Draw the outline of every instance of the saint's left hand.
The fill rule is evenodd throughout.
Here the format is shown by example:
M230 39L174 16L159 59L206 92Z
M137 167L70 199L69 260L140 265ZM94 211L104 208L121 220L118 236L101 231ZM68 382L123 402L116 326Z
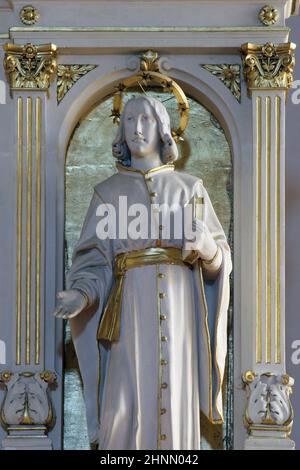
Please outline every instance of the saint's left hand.
M192 229L196 237L195 241L188 242L189 244L189 249L196 250L199 252L201 258L206 261L212 260L216 254L218 246L214 239L205 222L199 219L194 218L192 222Z

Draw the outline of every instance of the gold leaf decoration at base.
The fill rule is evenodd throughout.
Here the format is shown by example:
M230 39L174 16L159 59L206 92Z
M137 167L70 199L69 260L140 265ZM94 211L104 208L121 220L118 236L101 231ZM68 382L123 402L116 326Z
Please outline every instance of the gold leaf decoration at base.
M70 89L81 77L85 75L92 70L98 66L96 65L89 65L74 64L70 65L58 65L57 78L57 100L58 104L60 103L66 94Z
M224 450L224 445L223 438L224 440L223 429L222 424L215 424L211 423L205 415L201 411L200 416L200 423L201 435L207 442L213 450Z
M206 64L204 65L200 64L203 68L214 75L223 82L226 87L230 90L239 103L241 101L241 87L240 68L240 64Z
M53 427L55 420L55 414L50 394L50 390L54 389L57 385L57 377L55 372L46 370L40 373L28 371L20 372L3 371L0 375L0 384L5 388L5 395L1 406L0 415L1 424L6 428L13 426L18 426L20 431L25 429L29 426L38 426L46 431Z
M278 375L272 372L266 372L261 374L251 371L247 371L242 377L246 392L248 401L244 417L244 422L250 435L254 431L271 432L274 438L274 432L289 434L291 430L294 416L292 406L289 398L292 391L292 387L295 380L286 374Z
M253 382L256 376L255 372L249 370L242 375L242 379L244 384L249 384Z

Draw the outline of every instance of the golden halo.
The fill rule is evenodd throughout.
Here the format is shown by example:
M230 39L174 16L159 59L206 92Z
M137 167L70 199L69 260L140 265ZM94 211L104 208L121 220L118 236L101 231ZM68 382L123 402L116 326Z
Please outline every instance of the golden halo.
M187 127L189 115L189 104L186 95L178 84L169 77L158 72L154 71L142 71L121 81L116 88L116 91L114 95L113 107L111 116L113 116L113 122L119 124L120 120L120 116L123 109L123 92L133 87L139 86L145 94L144 87L155 86L161 86L164 90L173 93L177 100L178 104L178 111L180 115L180 121L178 129L172 129L172 135L176 143L181 140L184 140L182 136L186 127Z

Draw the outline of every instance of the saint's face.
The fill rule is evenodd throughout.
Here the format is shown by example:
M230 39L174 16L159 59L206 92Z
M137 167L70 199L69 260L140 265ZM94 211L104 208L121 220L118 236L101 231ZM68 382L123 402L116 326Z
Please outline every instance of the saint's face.
M150 105L146 100L136 100L135 102L129 103L125 110L124 123L125 139L131 153L136 157L145 157L159 151L159 139L158 124Z

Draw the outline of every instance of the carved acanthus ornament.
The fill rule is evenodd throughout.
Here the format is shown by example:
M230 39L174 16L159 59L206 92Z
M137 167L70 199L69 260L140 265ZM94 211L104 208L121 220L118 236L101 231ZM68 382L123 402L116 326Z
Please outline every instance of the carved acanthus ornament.
M158 53L154 51L148 50L148 51L141 55L140 62L140 70L147 71L151 71L158 72L160 71L159 62L159 58Z
M22 45L8 43L3 46L5 53L4 64L4 68L9 81L11 90L28 89L48 90L50 83L54 78L57 70L56 51L56 46L53 44L34 45L30 43Z
M248 90L260 88L283 88L287 89L292 86L293 78L293 72L295 64L295 60L294 53L296 45L290 42L277 45L270 43L265 44L264 46L247 43L242 46L244 76L248 86Z
M206 64L202 66L203 68L214 75L223 82L226 87L230 90L236 99L240 102L241 98L241 89L240 68L239 64Z
M86 65L76 64L74 65L58 65L57 74L57 102L60 103L66 94L70 89L81 77L85 75L92 70L98 66L94 65Z
M246 389L248 401L245 416L245 423L250 434L254 430L267 430L283 432L289 434L291 430L293 418L293 412L289 396L292 392L292 387L295 381L286 374L280 375L276 375L272 373L266 373L259 375L251 371L247 371L243 376L243 381Z
M45 432L54 425L54 413L49 393L49 389L55 387L57 382L55 373L49 371L45 371L41 373L24 372L20 373L13 373L9 371L5 371L0 374L0 382L6 391L4 400L1 409L1 423L8 431L12 429L25 430L29 427L39 426L44 428Z

